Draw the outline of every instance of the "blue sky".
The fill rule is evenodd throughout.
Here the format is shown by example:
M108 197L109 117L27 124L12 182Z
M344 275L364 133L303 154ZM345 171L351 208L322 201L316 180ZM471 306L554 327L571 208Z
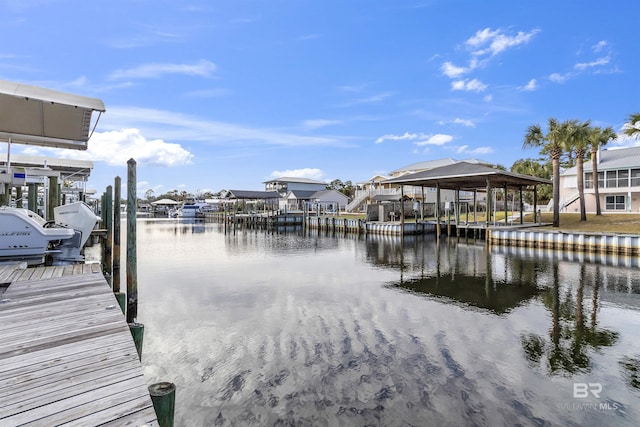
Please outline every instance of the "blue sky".
M0 0L0 78L102 99L106 108L86 152L13 145L12 152L93 160L95 167L88 186L102 192L118 175L126 179L126 160L136 158L139 197L151 188L157 195L174 189L196 192L230 189L260 190L264 181L281 176L359 182L415 162L448 157L482 159L509 167L516 159L539 156L537 150L521 150L525 129L534 123L545 127L548 118L588 120L619 131L630 113L639 111L639 38L634 19L640 15L640 2L566 1L273 0L177 1L147 0L76 1L54 0ZM615 145L632 145L638 142L622 138Z

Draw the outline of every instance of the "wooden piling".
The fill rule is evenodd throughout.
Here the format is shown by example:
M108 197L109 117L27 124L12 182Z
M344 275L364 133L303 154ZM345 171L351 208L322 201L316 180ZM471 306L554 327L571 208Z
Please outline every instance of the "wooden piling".
M121 178L117 176L114 182L114 198L113 223L113 269L112 284L114 293L120 293L120 270L121 248L121 211L120 207L121 203Z
M103 268L104 273L108 283L112 286L112 279L113 271L112 266L113 262L112 258L113 250L113 188L109 185L106 190L105 197L105 216L104 214L105 221L106 235Z
M175 384L168 382L162 382L153 384L148 387L149 392L160 427L174 427L175 398L176 388Z
M136 193L136 161L130 158L127 163L127 226L127 250L126 259L127 265L126 269L127 283L127 323L135 323L137 316L137 304L138 300L137 283L137 278L136 227L136 212L137 208L136 203L137 198Z

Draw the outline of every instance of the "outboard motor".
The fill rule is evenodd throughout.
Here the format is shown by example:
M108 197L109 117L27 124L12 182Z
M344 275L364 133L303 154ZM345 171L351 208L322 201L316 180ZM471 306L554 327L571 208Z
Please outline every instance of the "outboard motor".
M54 208L54 227L60 227L74 230L74 235L69 239L60 241L51 254L52 265L61 265L83 261L84 257L81 255L81 251L88 239L97 222L98 218L87 204L83 202L76 202Z

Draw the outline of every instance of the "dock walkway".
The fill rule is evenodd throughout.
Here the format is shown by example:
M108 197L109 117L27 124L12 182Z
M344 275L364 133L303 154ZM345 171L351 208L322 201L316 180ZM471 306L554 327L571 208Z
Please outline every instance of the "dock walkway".
M0 265L0 426L34 425L39 426L125 426L158 426L156 416L129 328L113 294L97 264L27 268L20 264Z

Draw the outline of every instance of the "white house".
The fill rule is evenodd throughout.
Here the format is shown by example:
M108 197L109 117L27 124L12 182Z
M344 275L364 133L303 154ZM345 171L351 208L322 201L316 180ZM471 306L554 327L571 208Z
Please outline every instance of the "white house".
M602 212L640 212L640 146L627 148L612 148L598 151L597 166L598 175L597 180ZM577 166L561 171L560 178L560 203L559 207L561 212L579 212L579 194L577 188ZM590 160L583 164L584 174L584 187L586 212L596 213L596 204L593 172Z
M289 177L283 177L264 182L265 186L265 191L277 191L282 197L286 197L288 191L302 190L305 191L316 191L325 190L328 185L324 182L305 178Z
M391 184L384 182L388 179L395 178L448 165L452 165L463 161L468 163L489 165L490 163L474 159L458 160L450 158L444 158L413 163L390 172L388 176L384 175L376 175L366 182L361 182L357 184L357 188L353 199L347 206L347 211L356 211L364 209L365 205L383 199L388 199L394 197L398 200L400 199L401 191L400 187L396 184ZM404 196L418 201L422 203L436 203L436 188L431 188L406 185L403 187ZM441 190L441 201L444 203L455 201L455 190ZM460 192L460 197L464 200L473 198L473 192Z

